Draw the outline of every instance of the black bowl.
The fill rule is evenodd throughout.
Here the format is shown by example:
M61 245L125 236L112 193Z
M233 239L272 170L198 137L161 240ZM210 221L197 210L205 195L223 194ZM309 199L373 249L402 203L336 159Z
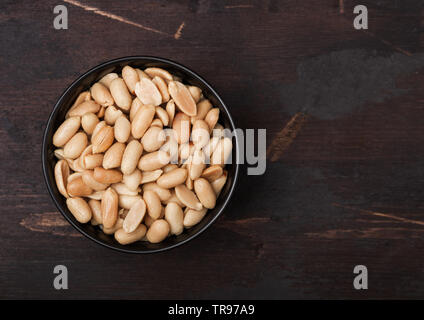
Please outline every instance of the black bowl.
M60 124L64 121L66 113L76 98L81 92L90 88L90 86L106 74L112 72L120 73L122 68L126 65L143 68L150 67L161 67L182 78L183 82L200 87L205 95L213 104L220 109L220 124L234 132L235 128L232 118L225 104L213 88L202 78L194 72L178 63L162 58L143 56L134 56L115 59L101 64L86 72L71 84L59 98L48 120L43 139L42 152L42 162L44 175L48 190L56 206L64 217L80 232L90 239L106 247L128 253L147 253L158 252L173 248L183 244L194 238L208 228L218 217L223 211L229 202L234 190L239 172L239 142L237 136L233 136L233 147L232 164L227 164L226 169L228 173L227 182L217 200L215 208L209 211L200 223L193 227L184 231L181 235L169 237L161 243L153 244L146 242L137 242L124 246L119 244L112 236L104 234L99 228L89 224L82 224L77 221L68 209L64 198L59 192L56 185L54 175L54 167L57 160L54 155L54 147L52 143L52 136Z

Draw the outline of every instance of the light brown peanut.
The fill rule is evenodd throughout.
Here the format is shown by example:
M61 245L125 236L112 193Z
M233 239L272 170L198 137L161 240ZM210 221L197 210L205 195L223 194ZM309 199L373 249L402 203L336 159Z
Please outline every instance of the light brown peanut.
M103 168L108 169L117 168L121 166L121 163L124 151L126 147L125 143L116 142L105 152L103 160Z
M169 189L181 184L184 183L187 177L187 170L182 168L178 168L162 175L157 181L158 186L163 187L161 188Z
M132 98L130 93L123 79L118 77L113 80L110 84L110 88L109 88L112 96L115 102L118 107L124 110L129 110L132 102Z
M118 218L118 194L110 186L104 193L101 200L102 221L105 228L109 228L113 227L116 222Z
M158 219L153 222L147 232L146 236L149 242L154 243L158 243L164 240L168 235L170 231L170 228L168 223L163 219Z
M144 217L146 210L146 205L143 199L138 199L132 206L126 216L124 220L123 226L123 230L127 233L131 233L131 232L135 231L142 221Z
M60 160L56 163L54 171L56 183L57 187L59 191L64 197L68 198L69 196L66 189L67 182L70 172L68 163L64 160Z
M89 206L85 200L79 197L76 197L72 198L68 198L66 201L67 206L69 210L73 215L78 222L82 223L86 223L90 221L92 216L92 214L91 210Z
M181 202L188 207L196 210L200 210L203 206L202 205L199 201L196 195L192 191L188 189L185 185L182 184L175 187L175 191L176 195Z
M53 144L58 147L61 147L65 145L75 134L78 130L81 122L80 117L71 117L67 119L66 119L58 128L53 136Z
M101 167L96 167L94 170L94 179L98 181L99 182L106 184L118 183L118 182L122 181L122 174L120 171L113 169L105 169Z
M145 225L144 224L140 224L133 232L129 233L125 232L125 230L123 229L118 229L114 234L115 239L121 244L123 245L127 245L137 241L141 241L146 234L147 229Z
M151 105L143 105L137 112L131 124L131 132L133 136L137 139L141 138L149 127L152 121L155 114L155 107Z
M132 173L136 168L138 164L140 158L143 151L143 147L142 146L137 140L132 140L134 141L129 142L126 147L122 158L121 166L121 170L123 174L128 175Z
M195 116L197 113L197 107L195 102L189 91L184 84L178 81L170 81L168 85L168 90L170 95L179 109L183 112L188 116Z
M168 223L170 227L170 232L174 235L178 235L182 233L184 228L183 222L184 218L184 215L182 209L178 204L174 202L169 202L165 208L165 219Z
M112 96L108 88L101 83L97 82L91 87L90 91L91 95L95 101L96 102L100 105L103 106L110 106L114 104L114 101Z

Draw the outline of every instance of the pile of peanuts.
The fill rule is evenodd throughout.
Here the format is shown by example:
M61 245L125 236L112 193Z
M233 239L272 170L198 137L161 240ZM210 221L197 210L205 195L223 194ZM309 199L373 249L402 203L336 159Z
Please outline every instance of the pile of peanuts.
M213 107L210 101L204 97L201 88L184 84L181 79L161 68L150 67L143 70L129 66L124 66L120 75L113 73L106 74L87 91L80 93L53 137L57 161L54 171L57 188L66 199L67 207L78 222L99 226L105 234L113 235L117 242L124 245L139 241L158 243L170 236L181 234L184 230L198 224L210 209L215 207L217 199L227 180L226 164L232 153L232 141L219 121L219 108Z

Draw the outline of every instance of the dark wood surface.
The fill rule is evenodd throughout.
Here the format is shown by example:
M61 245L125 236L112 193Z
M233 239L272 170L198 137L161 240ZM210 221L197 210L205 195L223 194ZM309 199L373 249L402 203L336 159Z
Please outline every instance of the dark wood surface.
M129 1L2 1L0 5L0 114L0 212L0 298L133 298L146 299L177 298L424 298L424 133L424 62L422 34L422 1L348 1L328 0L251 1L247 0ZM263 176L247 176L244 167L241 181L231 204L220 219L199 238L169 252L150 255L126 255L103 248L79 235L58 213L46 190L41 169L41 143L44 126L56 100L65 88L81 73L106 60L127 55L157 55L178 61L197 71L214 85L230 108L239 128L267 128L268 163ZM369 31L358 31L353 28L353 5L366 4L369 10ZM65 264L69 270L69 291L56 291L53 287L53 266ZM353 267L360 264L367 265L369 273L369 290L353 290ZM53 7L64 3L69 11L69 30L53 29Z

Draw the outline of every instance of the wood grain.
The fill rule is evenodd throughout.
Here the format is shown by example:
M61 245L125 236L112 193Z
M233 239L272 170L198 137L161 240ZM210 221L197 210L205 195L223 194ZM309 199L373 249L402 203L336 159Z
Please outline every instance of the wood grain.
M53 29L53 8L59 1L21 1L2 1L0 5L0 74L0 144L0 199L1 203L0 298L130 298L135 299L234 298L280 299L285 298L422 298L424 294L423 254L424 208L424 136L422 132L424 92L424 60L422 35L422 5L420 1L372 1L304 0L229 1L195 0L154 1L71 0L63 2L69 10L69 30ZM48 194L42 177L40 152L44 126L56 100L70 83L89 68L109 59L131 55L156 55L181 62L199 73L215 87L231 110L237 126L241 128L266 128L268 141L267 172L261 176L247 176L244 171L231 204L220 219L201 236L179 248L168 252L146 256L120 254L99 246L79 235L58 213ZM69 270L69 291L55 291L52 286L54 265L65 264ZM353 29L353 7L358 4L368 5L370 30L360 31ZM368 266L370 281L368 290L356 291L352 287L354 265Z

